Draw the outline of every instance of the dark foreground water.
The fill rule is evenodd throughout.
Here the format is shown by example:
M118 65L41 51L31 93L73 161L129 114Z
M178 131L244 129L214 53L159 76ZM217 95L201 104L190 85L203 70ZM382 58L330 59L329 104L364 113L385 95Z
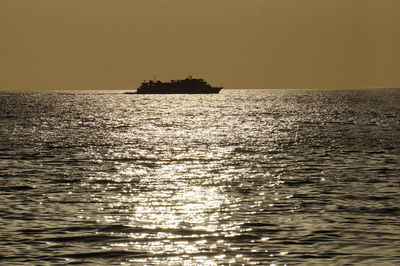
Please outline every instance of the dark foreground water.
M300 264L399 264L400 258L400 90L290 91L225 91L218 95L125 95L118 93L0 93L0 263L9 264L83 263L106 264L134 263L141 264Z

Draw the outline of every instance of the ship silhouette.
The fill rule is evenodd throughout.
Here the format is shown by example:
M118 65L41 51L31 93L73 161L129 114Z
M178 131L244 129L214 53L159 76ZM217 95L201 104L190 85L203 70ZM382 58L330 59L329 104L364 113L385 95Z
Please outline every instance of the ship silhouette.
M189 76L188 78L180 80L172 80L168 82L164 82L157 80L152 80L148 82L144 81L137 90L135 94L215 94L219 93L222 87L214 87L210 85L202 79Z

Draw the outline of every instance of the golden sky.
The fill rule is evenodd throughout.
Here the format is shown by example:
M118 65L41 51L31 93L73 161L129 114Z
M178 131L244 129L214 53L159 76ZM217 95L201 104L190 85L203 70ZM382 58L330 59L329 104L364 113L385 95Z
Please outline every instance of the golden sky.
M232 88L339 88L400 87L400 0L394 0L76 0L0 0L0 89L136 89L143 80L152 79L155 73L160 80L183 78L190 74L204 78L212 84Z

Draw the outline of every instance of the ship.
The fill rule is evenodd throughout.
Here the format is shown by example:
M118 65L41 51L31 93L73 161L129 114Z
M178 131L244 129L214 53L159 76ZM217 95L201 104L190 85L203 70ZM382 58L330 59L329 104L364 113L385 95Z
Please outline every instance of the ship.
M187 78L179 80L172 80L168 82L164 82L157 80L144 81L137 90L135 94L218 94L223 87L214 87L207 83L204 79L198 78L194 78L191 76L187 77Z

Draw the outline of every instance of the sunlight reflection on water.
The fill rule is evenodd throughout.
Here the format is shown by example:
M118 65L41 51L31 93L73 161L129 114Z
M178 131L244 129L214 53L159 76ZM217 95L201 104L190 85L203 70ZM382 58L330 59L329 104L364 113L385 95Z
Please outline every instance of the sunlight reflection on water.
M240 234L240 225L244 222L239 222L232 219L232 212L237 204L237 200L224 192L224 187L212 185L221 182L228 184L233 178L231 174L211 175L209 171L221 171L217 158L223 155L222 150L212 150L201 149L194 152L185 152L175 147L176 155L172 154L170 150L175 148L167 145L159 145L157 149L164 148L163 156L172 156L168 159L157 160L151 169L137 169L129 163L122 163L114 177L109 179L112 184L102 189L109 190L114 186L125 193L114 193L107 198L99 199L97 195L92 198L93 201L110 202L106 208L111 212L107 212L103 207L97 211L105 213L101 222L112 224L122 222L129 227L143 229L130 234L126 242L111 245L112 248L121 248L128 250L144 251L149 257L140 261L155 263L195 263L212 265L225 258L224 253L230 249L231 244L225 242L223 238L231 238ZM127 154L119 154L113 151L113 159L120 158L126 158ZM97 185L96 176L90 180ZM231 263L236 262L235 258L231 259ZM211 179L205 181L204 176ZM124 183L122 188L118 183ZM177 254L184 255L177 258ZM146 159L154 159L147 156ZM225 153L229 152L225 148Z

